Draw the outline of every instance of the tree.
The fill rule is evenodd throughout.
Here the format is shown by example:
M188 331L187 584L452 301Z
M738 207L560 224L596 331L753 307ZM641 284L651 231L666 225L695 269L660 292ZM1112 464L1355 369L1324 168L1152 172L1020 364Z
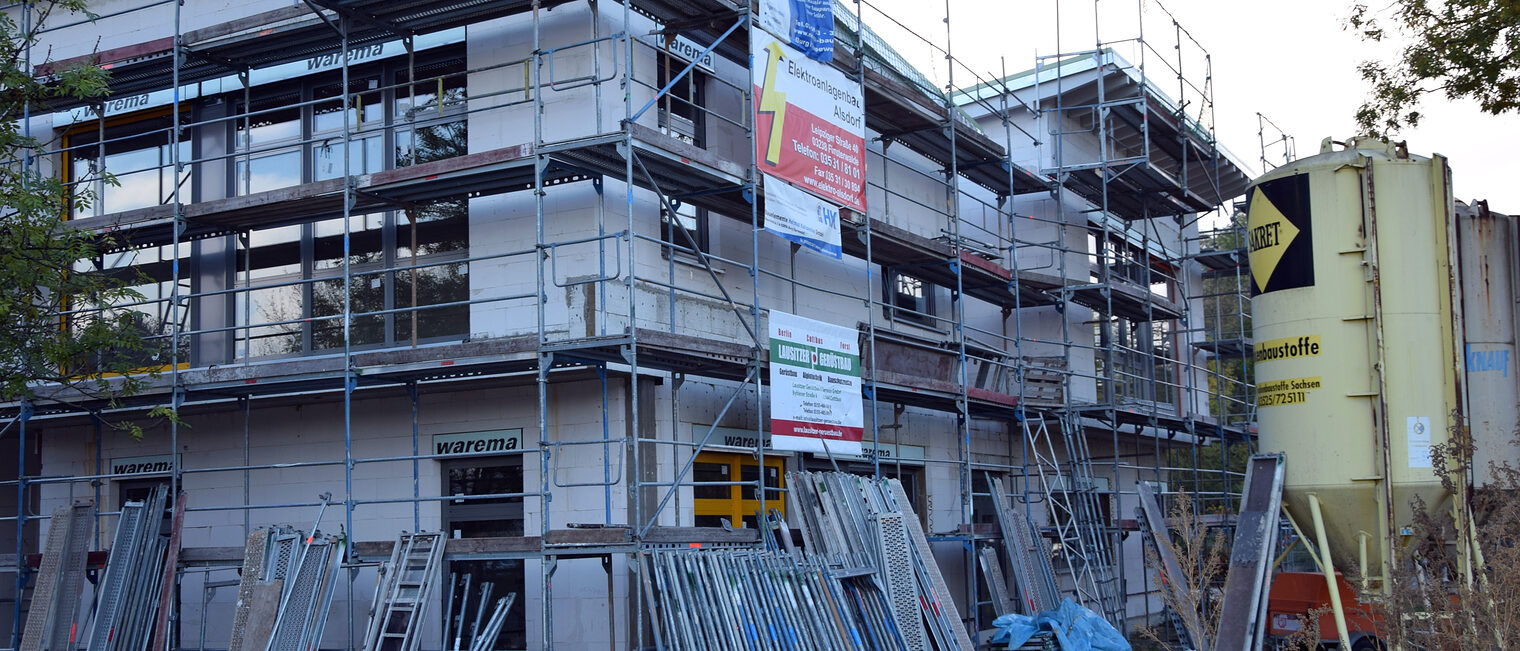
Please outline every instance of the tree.
M1477 101L1483 111L1496 115L1520 109L1520 4L1512 0L1395 0L1385 9L1371 9L1365 4L1355 4L1347 26L1359 32L1364 40L1379 42L1398 36L1409 41L1393 61L1365 61L1357 67L1361 77L1370 84L1370 96L1355 114L1360 127L1374 134L1387 134L1418 125L1423 116L1417 108L1424 95L1436 93L1450 100L1468 99Z
M95 198L89 191L70 188L43 163L55 141L29 133L22 117L48 113L50 103L58 101L103 98L108 91L106 72L89 65L70 66L41 79L33 75L39 53L32 51L40 33L53 15L81 14L92 18L84 0L55 0L21 7L33 11L18 24L19 12L0 14L0 400L34 399L45 386L48 398L69 401L112 401L142 389L144 368L168 364L169 341L144 338L143 312L102 307L143 300L132 288L133 277L94 271L82 264L116 244L109 238L71 227L65 222L72 206L88 206ZM125 422L119 426L141 437L140 426ZM75 391L56 392L58 386ZM160 408L154 416L168 414Z

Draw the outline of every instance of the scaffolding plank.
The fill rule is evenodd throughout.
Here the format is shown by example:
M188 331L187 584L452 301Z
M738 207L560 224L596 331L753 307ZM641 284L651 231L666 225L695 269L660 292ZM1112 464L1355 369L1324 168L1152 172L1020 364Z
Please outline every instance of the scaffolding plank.
M903 641L909 651L928 651L929 647L923 624L923 610L927 600L920 600L915 570L911 561L912 551L902 513L887 513L876 515L878 541L883 559L881 576ZM925 561L933 564L932 556Z
M970 651L976 648L971 642L958 609L944 580L931 549L916 518L904 518L910 540L917 551L930 580L936 601L934 607L942 611L951 628L951 632L960 649ZM898 479L893 478L886 481L897 504L902 505L912 504Z
M1267 595L1270 588L1271 564L1275 553L1285 467L1282 454L1253 455L1247 468L1244 493L1241 502L1220 609L1220 621L1213 649L1217 651L1246 651L1259 648L1263 641Z
M978 560L994 609L998 616L1017 612L1014 602L1011 598L1001 564L994 549L989 546L981 546L978 551Z
M40 651L70 642L69 635L74 626L87 556L89 536L96 522L93 501L57 509L50 520L49 533L35 581L20 647L21 651Z
M255 595L264 579L265 571L266 549L270 539L270 532L266 529L257 529L249 534L244 551L240 582L237 601L235 605L229 645L229 651L243 651L245 640L253 638L245 634L255 601ZM255 644L248 649L258 648Z

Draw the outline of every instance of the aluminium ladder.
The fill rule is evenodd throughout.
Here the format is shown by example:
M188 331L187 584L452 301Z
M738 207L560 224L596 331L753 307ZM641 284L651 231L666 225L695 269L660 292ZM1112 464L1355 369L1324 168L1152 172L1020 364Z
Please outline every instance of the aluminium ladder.
M435 577L439 574L445 543L444 534L437 532L403 533L394 545L387 571L377 583L375 600L371 608L371 617L364 647L365 651L416 651L422 638L420 626L430 599Z

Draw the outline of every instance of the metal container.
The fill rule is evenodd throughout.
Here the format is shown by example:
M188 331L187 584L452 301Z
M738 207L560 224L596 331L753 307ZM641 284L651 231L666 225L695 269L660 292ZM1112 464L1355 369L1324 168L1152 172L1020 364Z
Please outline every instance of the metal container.
M1464 358L1467 379L1469 424L1474 442L1474 482L1480 486L1492 481L1491 464L1506 462L1520 466L1520 446L1515 446L1520 388L1515 376L1517 267L1516 260L1517 229L1512 217L1489 211L1485 202L1474 202L1471 206L1458 202L1455 207L1462 290L1463 322L1465 327Z
M1413 497L1419 496L1432 508L1450 509L1451 501L1433 467L1430 447L1447 441L1449 428L1466 420L1461 310L1451 309L1462 304L1449 169L1444 157L1410 156L1403 147L1378 140L1356 140L1339 149L1327 138L1318 155L1283 166L1256 180L1248 189L1248 245L1254 287L1253 322L1260 450L1287 454L1284 506L1305 529L1320 518L1311 517L1310 496L1318 499L1333 562L1341 570L1356 570L1379 588L1391 562L1390 541L1410 529Z

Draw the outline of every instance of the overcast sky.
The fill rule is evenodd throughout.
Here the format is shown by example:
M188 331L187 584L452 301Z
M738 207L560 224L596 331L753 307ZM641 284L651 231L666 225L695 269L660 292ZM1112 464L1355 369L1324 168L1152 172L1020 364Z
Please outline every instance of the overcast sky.
M1221 2L1217 0L1172 0L1162 3L1127 0L1098 0L1096 14L1104 42L1134 41L1143 3L1145 40L1155 51L1148 54L1147 76L1171 95L1178 84L1171 69L1161 65L1161 56L1175 57L1176 32L1165 12L1170 12L1199 45L1184 37L1184 74L1201 87L1203 67L1199 53L1207 51L1212 61L1216 129L1220 142L1255 173L1259 173L1258 111L1295 139L1299 158L1316 154L1323 137L1344 140L1355 133L1354 113L1367 92L1355 69L1359 61L1392 51L1388 47L1366 43L1342 28L1353 0L1285 0L1269 3ZM1093 0L949 0L951 50L957 60L991 78L1004 66L1011 73L1033 68L1037 56L1092 49L1097 41ZM1441 153L1451 159L1456 199L1488 199L1494 211L1520 214L1520 185L1511 148L1520 145L1520 116L1495 117L1482 114L1473 103L1454 103L1431 97L1421 106L1427 117L1421 127L1398 135L1415 154ZM944 83L943 54L907 32L907 28L943 47L946 40L946 0L863 0L866 21L917 67ZM955 84L961 88L975 83L967 70L956 70ZM1269 160L1281 163L1282 150L1269 151ZM1279 134L1268 126L1266 139L1275 140ZM894 26L886 16L899 20L905 27ZM856 0L841 0L853 9Z

